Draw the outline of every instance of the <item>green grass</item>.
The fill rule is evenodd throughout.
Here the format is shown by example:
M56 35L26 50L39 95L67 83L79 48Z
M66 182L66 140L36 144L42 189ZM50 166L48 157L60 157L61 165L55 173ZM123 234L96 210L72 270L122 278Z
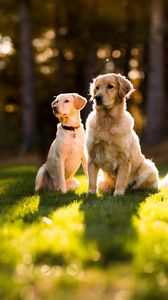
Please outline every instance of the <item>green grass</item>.
M168 298L168 189L152 194L148 191L127 192L125 196L115 197L107 195L90 196L86 195L87 187L87 180L80 172L77 177L81 183L81 188L75 192L69 192L65 195L48 191L38 194L34 194L34 181L37 169L35 166L3 166L0 172L0 299L5 300L72 300L84 299L97 300L135 300L144 299L159 300ZM166 171L162 167L161 174Z

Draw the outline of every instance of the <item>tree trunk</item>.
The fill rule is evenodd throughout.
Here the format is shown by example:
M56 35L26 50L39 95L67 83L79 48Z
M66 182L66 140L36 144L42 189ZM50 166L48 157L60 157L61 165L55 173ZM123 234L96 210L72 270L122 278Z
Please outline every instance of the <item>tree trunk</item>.
M85 47L87 50L85 58L83 62L82 69L80 72L81 72L83 76L83 80L82 93L88 100L90 100L89 88L89 84L93 81L92 80L95 76L96 57L95 56L96 51L94 45L90 38L88 50L86 44ZM82 111L81 112L82 119L84 126L87 118L92 109L93 103L91 102L93 101L88 101L86 105ZM80 65L79 68L81 67Z
M21 29L20 36L21 58L22 69L23 83L22 108L22 142L20 152L20 156L24 156L29 149L35 132L35 102L34 75L33 60L31 40L29 12L30 0L20 0L20 23Z
M151 0L150 11L151 16L150 23L149 49L149 55L148 60L149 65L148 67L147 90L147 97L146 108L147 124L145 130L145 141L148 143L153 143L158 141L162 139L164 135L165 117L165 97L164 74L164 46L163 48L164 40L164 0Z
M65 72L64 70L65 66L65 61L63 53L64 46L66 38L66 33L64 36L64 33L61 33L61 29L66 30L66 21L65 21L67 16L65 15L67 14L66 7L66 1L64 0L60 0L62 1L55 1L55 7L54 5L55 13L55 25L56 39L55 41L56 47L58 50L59 54L57 58L57 81L56 94L62 93L66 91L66 87Z

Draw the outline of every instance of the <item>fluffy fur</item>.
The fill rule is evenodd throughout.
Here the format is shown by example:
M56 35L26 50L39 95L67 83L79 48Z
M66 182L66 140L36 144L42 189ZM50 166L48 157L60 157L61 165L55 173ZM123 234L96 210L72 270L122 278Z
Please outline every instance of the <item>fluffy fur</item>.
M84 153L84 143L85 135L83 126L81 123L80 115L80 111L85 105L87 101L85 98L75 93L72 94L61 94L56 97L55 101L52 102L52 107L54 115L59 118L60 122L57 127L57 131L56 138L50 147L46 163L40 167L37 174L35 182L35 190L38 191L45 188L52 190L60 191L63 193L67 192L67 190L72 189L79 187L79 182L73 177L81 164L81 161L86 174L86 163Z
M94 101L93 110L88 117L86 127L86 149L88 170L89 182L89 193L95 193L97 189L98 189L104 192L114 192L114 195L123 195L128 187L135 189L152 189L157 190L159 185L158 175L158 171L153 162L145 157L142 153L138 137L134 130L134 120L128 111L126 111L126 100L134 90L131 82L123 76L119 74L109 73L110 74L101 75L94 79L90 86L91 99Z

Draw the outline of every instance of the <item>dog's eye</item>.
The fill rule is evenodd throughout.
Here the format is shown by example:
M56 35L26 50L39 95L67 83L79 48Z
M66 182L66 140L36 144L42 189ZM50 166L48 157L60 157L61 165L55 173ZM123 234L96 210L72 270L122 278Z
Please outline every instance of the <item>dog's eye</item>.
M109 89L111 89L115 87L111 84L108 84L107 87Z
M70 102L67 98L64 102L65 103L69 103Z
M96 88L94 89L99 90L100 86L96 86Z

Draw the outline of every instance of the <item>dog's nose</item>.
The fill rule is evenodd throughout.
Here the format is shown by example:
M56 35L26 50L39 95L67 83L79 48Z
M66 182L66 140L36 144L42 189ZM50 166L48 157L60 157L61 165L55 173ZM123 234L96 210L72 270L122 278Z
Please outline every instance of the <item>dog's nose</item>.
M96 97L95 95L96 105L102 105L103 103L103 99L102 95L97 95Z

